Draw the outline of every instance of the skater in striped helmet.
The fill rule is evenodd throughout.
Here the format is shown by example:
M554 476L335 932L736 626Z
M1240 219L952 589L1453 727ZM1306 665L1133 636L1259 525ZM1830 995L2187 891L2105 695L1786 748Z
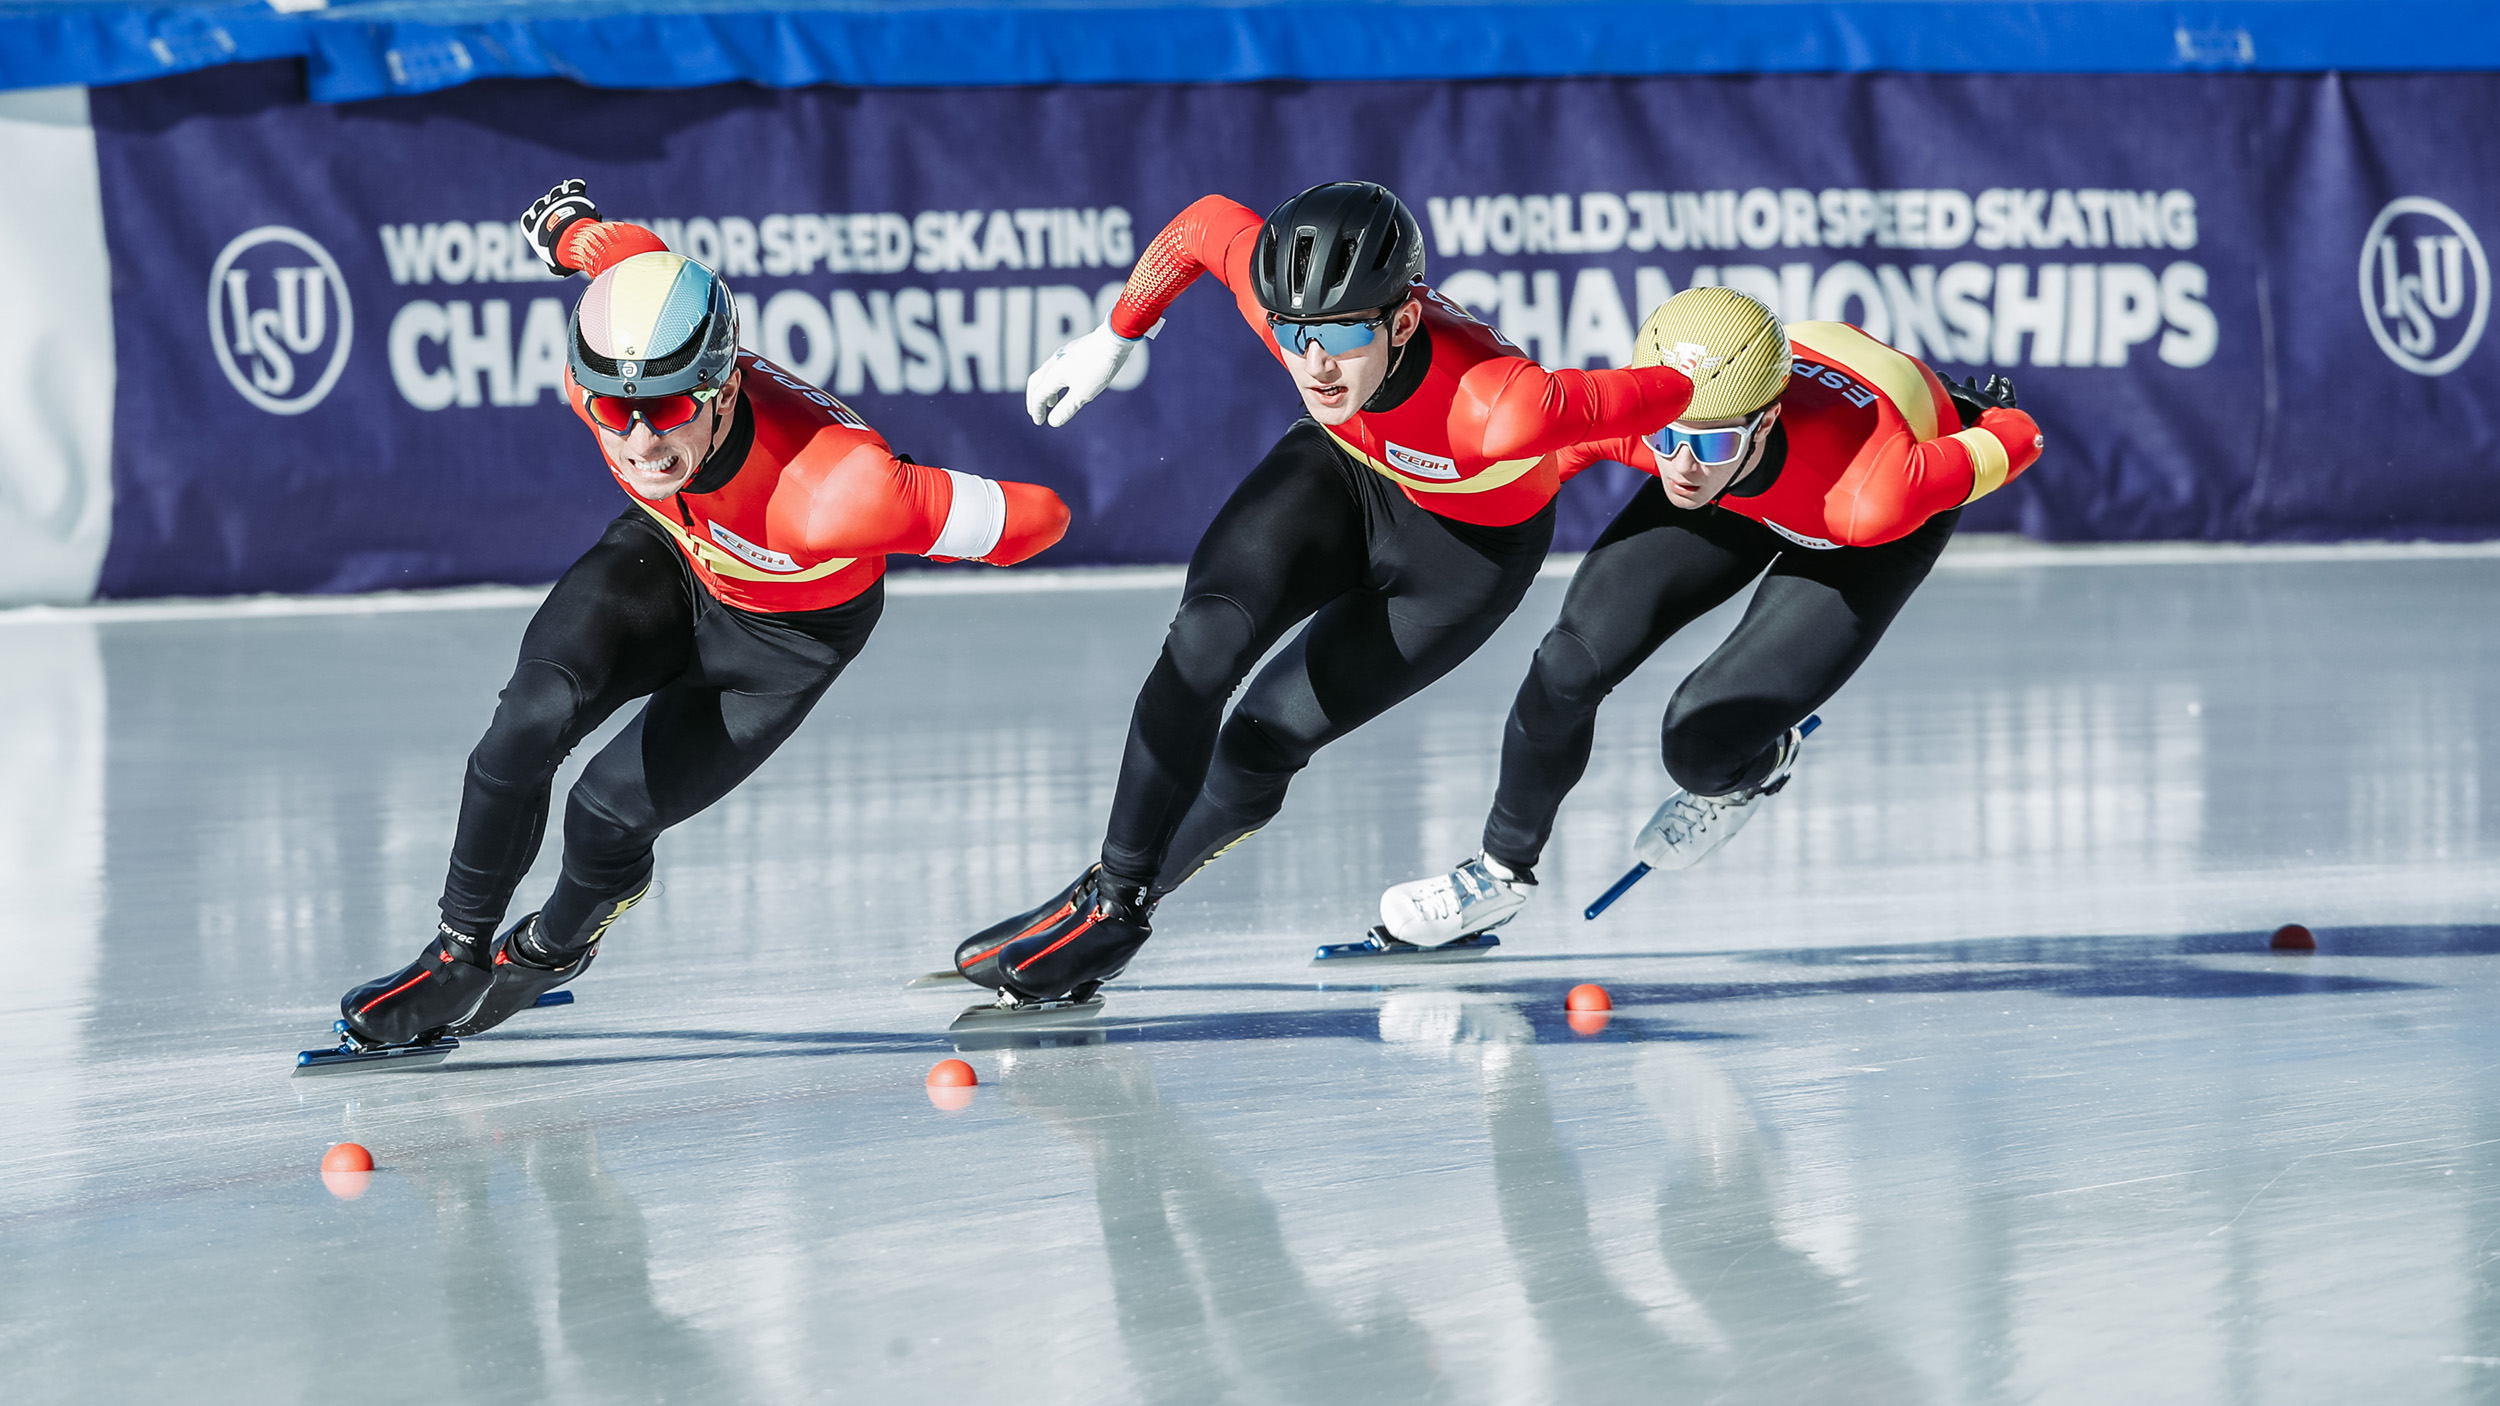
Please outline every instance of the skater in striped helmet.
M566 181L528 209L524 225L551 272L592 276L571 320L567 394L629 504L552 589L523 636L519 659L486 734L470 757L437 933L409 966L352 989L342 1000L341 1049L307 1054L306 1065L401 1057L495 1025L583 972L610 927L650 888L658 834L720 799L779 748L864 644L881 611L885 558L894 552L1010 565L1053 545L1066 529L1068 510L1048 488L913 464L836 397L739 346L737 304L721 278L636 225L601 221L581 181ZM644 698L642 713L591 761L567 801L561 874L544 906L495 934L544 834L555 769L604 719Z

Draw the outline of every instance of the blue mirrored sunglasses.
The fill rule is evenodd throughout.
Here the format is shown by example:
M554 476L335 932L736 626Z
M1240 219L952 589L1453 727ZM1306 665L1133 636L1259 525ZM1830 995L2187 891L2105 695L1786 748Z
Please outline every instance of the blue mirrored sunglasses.
M1281 321L1271 314L1269 320L1272 335L1280 348L1288 355L1299 356L1314 344L1331 356L1339 356L1371 344L1385 321L1377 317L1357 321L1301 322Z
M1647 441L1662 464L1688 445L1699 464L1714 466L1737 460L1745 454L1760 420L1758 416L1737 426L1695 430L1688 430L1672 424L1647 437Z

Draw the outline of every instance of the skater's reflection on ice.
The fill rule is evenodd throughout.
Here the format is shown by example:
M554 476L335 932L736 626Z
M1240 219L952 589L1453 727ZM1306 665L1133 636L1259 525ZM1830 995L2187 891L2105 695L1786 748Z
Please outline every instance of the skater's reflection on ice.
M1427 1334L1403 1308L1377 1303L1350 1321L1318 1296L1288 1250L1275 1208L1257 1185L1231 1170L1199 1129L1162 1103L1145 1057L1115 1045L1004 1056L1003 1085L1013 1106L1050 1124L1082 1148L1092 1168L1119 1329L1133 1364L1142 1400L1179 1405L1248 1399L1316 1403L1431 1403L1450 1395L1430 1360Z
M442 1119L458 1126L408 1143L433 1149L401 1167L435 1206L448 1335L459 1401L541 1402L560 1397L611 1403L729 1403L751 1399L704 1333L661 1309L653 1300L646 1230L640 1208L605 1167L590 1118L566 1103L513 1106L447 1096L433 1102ZM553 1334L547 1333L540 1289L553 1283ZM516 1170L538 1196L513 1198L508 1177ZM540 1249L553 1236L552 1274Z
M1559 1135L1532 1027L1514 1002L1450 993L1394 994L1382 1004L1382 1040L1476 1067L1482 1080L1502 1238L1550 1351L1554 1400L1605 1401L1629 1378L1638 1378L1658 1401L1915 1403L1930 1397L1852 1293L1777 1232L1777 1169L1770 1142L1747 1101L1713 1056L1693 1044L1651 1044L1636 1055L1635 1081L1654 1114L1671 1131L1670 1152L1656 1196L1658 1281L1668 1293L1639 1294L1618 1279L1624 1257L1601 1254L1580 1169Z

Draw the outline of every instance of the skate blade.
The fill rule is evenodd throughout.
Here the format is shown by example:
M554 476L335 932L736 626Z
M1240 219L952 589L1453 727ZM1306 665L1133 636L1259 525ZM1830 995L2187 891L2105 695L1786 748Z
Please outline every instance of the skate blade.
M300 1052L293 1073L295 1077L356 1071L411 1070L439 1065L460 1046L457 1037L444 1037L428 1044L397 1046L360 1050L344 1044L338 1047Z
M968 1007L948 1027L953 1032L1018 1029L1044 1029L1061 1026L1085 1026L1097 1020L1105 999L1097 994L1082 1001L1049 1001L1003 1006L992 1003Z
M1314 951L1313 964L1330 963L1372 965L1407 965L1481 958L1501 943L1490 931L1466 935L1449 943L1428 947L1407 943L1390 936L1384 929L1376 925L1363 942L1321 945Z
M574 993L564 989L556 989L541 994L533 1004L533 1008L545 1008L572 1005L575 1001Z
M925 989L967 985L968 981L959 971L948 969L925 973L908 980L904 989Z

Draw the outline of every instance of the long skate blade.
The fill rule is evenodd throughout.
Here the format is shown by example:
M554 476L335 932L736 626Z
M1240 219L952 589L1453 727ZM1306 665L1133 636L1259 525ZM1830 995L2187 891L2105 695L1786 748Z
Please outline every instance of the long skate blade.
M955 969L928 972L915 977L906 983L905 989L925 989L969 985L968 981Z
M1652 870L1652 866L1645 862L1636 862L1617 882L1584 910L1584 920L1593 921L1597 918Z
M1584 909L1584 920L1593 921L1622 897L1643 878L1652 871L1652 866L1644 861L1637 861L1631 868L1597 899ZM1810 736L1823 724L1819 714L1811 714L1798 727L1800 738Z
M1315 951L1312 964L1329 963L1344 965L1402 965L1451 961L1482 957L1501 944L1490 931L1465 935L1449 943L1428 947L1407 943L1388 935L1384 928L1375 926L1364 940L1356 943L1319 945Z
M437 1066L459 1047L459 1039L444 1037L428 1044L385 1047L368 1050L358 1050L344 1045L327 1049L303 1051L299 1053L293 1077L356 1071L410 1070Z
M968 1007L949 1026L950 1031L1018 1029L1040 1029L1091 1024L1097 1019L1105 1000L1097 994L1082 1001L1052 1001L1003 1006L992 1003Z
M533 1008L545 1008L572 1005L575 1001L574 993L563 988L542 993L534 1002Z

